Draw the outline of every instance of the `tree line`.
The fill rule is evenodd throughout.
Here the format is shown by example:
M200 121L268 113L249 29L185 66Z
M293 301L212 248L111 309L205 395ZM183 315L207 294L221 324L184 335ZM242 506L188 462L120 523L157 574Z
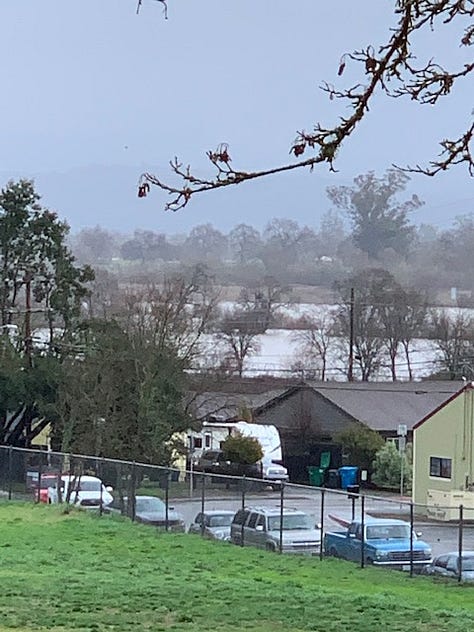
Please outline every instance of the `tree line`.
M355 177L352 186L334 186L326 189L330 207L322 216L318 227L302 226L292 218L272 219L262 231L246 224L239 224L226 234L207 222L196 226L188 234L171 236L148 230L136 230L132 236L119 235L99 227L83 229L70 239L71 247L78 260L118 274L122 279L135 280L148 273L174 273L189 265L204 264L219 284L253 285L262 277L271 275L284 284L303 284L331 289L335 283L368 267L383 268L395 276L400 283L440 292L456 286L467 305L474 285L469 271L474 250L474 219L471 208L457 218L450 229L442 230L428 224L414 225L411 220L413 212L423 204L416 194L403 197L410 180L407 175L397 170L389 170L379 178L372 172Z

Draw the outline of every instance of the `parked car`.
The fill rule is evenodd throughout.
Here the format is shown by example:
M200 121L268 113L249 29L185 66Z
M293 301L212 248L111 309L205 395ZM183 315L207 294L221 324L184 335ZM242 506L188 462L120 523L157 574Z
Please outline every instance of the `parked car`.
M325 554L331 556L353 561L360 562L362 553L362 534L364 538L364 560L366 564L371 564L403 570L410 570L410 558L412 557L415 570L421 571L423 567L431 562L431 547L426 543L418 539L417 534L410 538L410 524L401 520L381 519L368 517L363 524L359 519L347 523L347 527L344 531L326 532L324 536L324 546ZM413 544L413 551L411 552L411 540Z
M100 508L100 506L105 507L111 504L113 500L112 491L112 487L106 487L100 479L94 476L86 475L75 476L70 474L60 476L61 487L58 491L58 479L56 476L47 492L48 503L68 502L82 508L96 510Z
M188 532L196 534L201 534L205 537L218 540L230 540L230 533L231 525L235 512L228 510L210 510L212 511L199 512L190 526Z
M164 529L166 528L166 505L161 499L153 496L140 496L136 496L135 513L135 520L138 522ZM168 530L176 532L185 532L185 523L183 517L171 507L168 507ZM122 502L119 498L115 498L111 504L106 509L106 513L116 513L128 515L128 497L124 497Z
M424 567L422 574L445 577L458 578L460 569L459 560L459 552L452 552L437 556L430 564ZM463 551L462 556L461 579L464 582L474 582L474 551Z
M281 521L280 508L249 508L239 510L234 516L231 526L231 542L237 545L244 545L253 546L271 551L278 551L280 546L280 527ZM297 510L285 509L283 513L282 530L282 553L305 554L315 555L319 553L321 540L321 530L318 525L315 526L311 519L306 513Z
M210 474L228 476L244 476L256 478L261 478L261 464L245 464L233 462L225 459L224 454L221 450L205 450L198 459L194 467L195 470Z

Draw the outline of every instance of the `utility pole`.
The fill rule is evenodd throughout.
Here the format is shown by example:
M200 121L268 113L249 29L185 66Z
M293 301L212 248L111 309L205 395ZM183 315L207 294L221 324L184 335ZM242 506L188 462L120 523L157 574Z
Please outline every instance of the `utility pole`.
M349 382L353 382L353 366L354 356L353 352L354 342L354 305L355 301L354 294L354 288L351 288L350 293L350 317L349 328L350 326L349 335L349 359L348 372L347 377Z

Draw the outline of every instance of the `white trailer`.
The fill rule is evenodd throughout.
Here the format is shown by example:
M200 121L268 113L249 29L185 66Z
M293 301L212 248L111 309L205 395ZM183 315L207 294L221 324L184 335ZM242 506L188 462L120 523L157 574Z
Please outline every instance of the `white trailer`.
M202 431L189 433L193 450L193 458L198 459L203 452L211 450L216 451L220 450L222 444L229 435L240 433L245 436L256 438L259 442L263 451L263 456L260 462L262 467L262 479L274 481L288 481L288 471L282 464L282 452L280 435L276 426L251 423L244 421L232 422L203 422Z

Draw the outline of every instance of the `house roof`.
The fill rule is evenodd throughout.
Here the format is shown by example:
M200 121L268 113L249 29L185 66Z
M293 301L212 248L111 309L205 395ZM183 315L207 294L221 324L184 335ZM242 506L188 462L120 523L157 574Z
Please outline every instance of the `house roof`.
M273 400L278 398L288 390L285 388L279 388L257 393L245 393L237 394L234 392L228 393L220 391L218 392L208 392L192 395L192 402L190 406L196 419L204 419L211 416L221 420L231 419L242 415L242 409L254 410Z
M224 384L218 389L201 393L188 394L193 414L197 419L205 419L211 416L224 420L233 419L242 415L242 409L248 409L257 413L278 404L300 388L310 388L347 415L371 428L380 432L395 432L400 424L406 424L409 430L441 407L466 386L463 381L381 382L310 382L294 384L256 382L253 386L250 381L246 380L240 392L237 383L232 383L226 392Z
M375 430L383 432L395 431L399 424L406 424L409 430L416 424L436 410L463 388L465 382L453 381L424 381L422 382L363 382L357 383L327 382L312 382L308 384L315 391L354 418Z

